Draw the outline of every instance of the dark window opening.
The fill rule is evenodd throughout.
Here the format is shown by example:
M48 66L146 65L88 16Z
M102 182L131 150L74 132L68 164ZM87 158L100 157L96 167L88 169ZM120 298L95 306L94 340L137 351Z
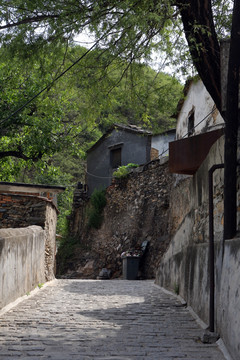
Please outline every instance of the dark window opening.
M194 134L194 112L192 112L189 117L188 120L188 136L190 136Z
M110 156L112 157L110 157L112 169L113 167L114 169L119 167L120 165L121 167L121 148L119 148L111 150L111 154Z

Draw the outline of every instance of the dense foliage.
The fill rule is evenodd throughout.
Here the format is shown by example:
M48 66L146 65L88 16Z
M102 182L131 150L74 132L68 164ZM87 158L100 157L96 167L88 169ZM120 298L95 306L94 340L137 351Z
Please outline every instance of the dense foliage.
M110 65L106 69L103 55L100 50L91 52L88 57L67 73L58 81L50 86L48 90L42 93L15 115L11 116L15 109L19 109L27 100L32 98L38 91L49 83L66 67L86 52L85 48L75 46L71 48L67 54L64 47L59 47L58 52L63 57L56 57L55 53L40 57L32 62L27 60L22 61L16 52L14 56L4 48L1 49L0 76L0 83L2 94L0 101L1 124L0 133L1 138L0 153L1 180L13 180L21 170L22 181L27 181L28 171L23 172L23 168L35 166L35 171L40 171L50 164L56 164L56 155L64 151L64 159L74 157L80 163L80 158L85 154L85 150L114 122L138 124L156 131L163 130L172 126L173 120L171 116L175 111L177 102L181 94L181 86L177 80L164 74L158 74L149 67L139 64L132 64L126 71L126 62L120 59L113 59ZM18 160L13 162L13 157ZM62 61L64 55L64 64Z
M101 225L103 220L103 210L106 204L106 199L105 190L99 190L95 189L92 194L90 200L90 207L88 210L88 225L90 228L94 228L98 229Z
M130 123L149 128L156 132L164 130L174 125L174 120L171 116L175 111L178 100L181 95L182 86L175 78L156 72L146 65L132 63L126 70L126 62L119 58L113 59L106 69L104 55L100 50L93 51L55 83L51 83L56 76L82 56L88 50L78 46L72 46L67 52L63 46L59 45L56 53L51 53L51 45L48 56L43 55L36 58L23 60L17 52L13 54L6 48L1 48L0 73L0 85L1 89L0 108L1 119L0 134L0 181L10 181L31 182L67 186L67 191L60 196L59 206L61 210L59 225L61 232L65 225L65 219L69 212L72 198L73 185L80 181L84 181L84 161L85 151L114 123ZM47 84L51 86L13 116L10 115L16 110L20 108Z
M17 51L22 58L27 57L33 58L38 55L49 54L49 46L57 52L60 43L65 45L86 28L96 35L96 41L92 48L99 49L102 54L108 54L105 58L105 69L118 57L131 64L137 61L141 62L143 58L149 59L151 51L154 49L165 55L160 63L167 64L169 60L180 69L189 73L191 61L219 110L225 118L226 126L225 157L225 205L233 203L231 214L227 216L229 212L225 206L225 227L230 223L236 212L236 183L238 111L238 89L240 62L240 32L239 27L240 5L238 0L126 0L88 0L84 1L74 0L11 0L2 2L0 6L0 42L13 53ZM221 109L220 59L220 39L230 35L230 64L228 73L227 108L226 115ZM35 153L35 147L26 134L26 141L30 146L25 153L24 145L17 139L18 148L15 156L35 159L42 156L39 147ZM20 123L25 124L18 113L11 117L11 122L4 115L1 125L5 124L11 130ZM227 184L227 179L234 179L231 183ZM125 69L130 68L125 62Z

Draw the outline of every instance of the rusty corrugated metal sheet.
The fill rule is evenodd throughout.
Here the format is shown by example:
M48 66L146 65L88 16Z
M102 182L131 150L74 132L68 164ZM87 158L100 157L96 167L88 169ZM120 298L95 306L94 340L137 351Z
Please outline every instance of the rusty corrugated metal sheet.
M169 143L169 170L171 173L175 173L192 175L195 173L206 157L211 147L224 133L224 129L219 129L217 130L179 140L175 141Z

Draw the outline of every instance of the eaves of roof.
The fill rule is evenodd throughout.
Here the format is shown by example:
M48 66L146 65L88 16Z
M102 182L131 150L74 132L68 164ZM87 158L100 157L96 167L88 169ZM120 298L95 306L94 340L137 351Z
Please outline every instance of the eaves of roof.
M93 150L102 143L105 139L114 129L118 129L129 132L134 133L140 135L147 136L151 136L152 134L152 132L142 129L141 128L134 125L129 125L115 124L111 126L106 132L92 147L87 150L87 153L91 152Z
M42 191L55 193L59 193L63 192L66 188L62 186L51 185L35 184L31 184L12 182L0 182L0 191L22 191L32 193L38 191L38 190Z

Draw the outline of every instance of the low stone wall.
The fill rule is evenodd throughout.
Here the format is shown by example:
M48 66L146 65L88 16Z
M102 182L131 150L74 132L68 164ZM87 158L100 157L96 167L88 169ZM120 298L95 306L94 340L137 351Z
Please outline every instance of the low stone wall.
M195 175L191 178L175 177L175 182L171 192L171 208L169 220L175 233L167 250L162 259L157 271L156 281L159 285L172 290L180 294L194 310L205 323L209 324L209 282L208 243L209 239L208 220L209 213L208 208L208 170L215 164L223 163L224 139L222 138L215 143L206 159ZM240 326L240 314L239 299L240 279L239 275L240 265L239 261L240 255L240 239L229 240L223 245L223 170L216 170L213 175L214 201L214 224L215 230L214 234L215 248L215 326L234 359L239 359L240 348L238 335Z
M31 226L27 228L17 229L0 229L0 308L2 308L19 297L24 295L35 288L37 285L45 282L45 259L45 232L40 226Z
M46 282L55 278L55 267L56 241L55 237L56 233L57 211L56 207L52 201L42 197L38 196L23 194L0 193L0 225L1 229L6 228L22 228L33 225L41 226L45 231L45 274Z

